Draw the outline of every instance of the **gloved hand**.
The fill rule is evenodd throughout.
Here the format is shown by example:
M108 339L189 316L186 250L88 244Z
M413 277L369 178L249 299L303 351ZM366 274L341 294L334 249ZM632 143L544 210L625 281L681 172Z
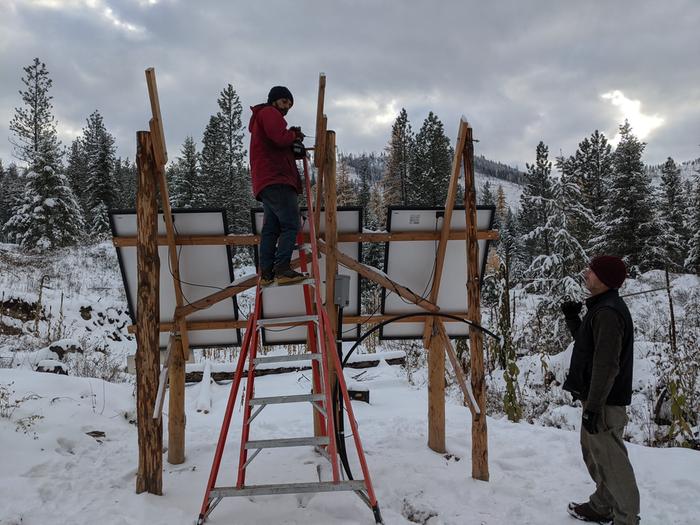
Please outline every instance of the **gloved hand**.
M306 154L306 150L303 144L300 140L295 140L292 145L292 151L295 159L298 160L305 158Z
M571 301L564 301L560 307L562 312L563 312L566 319L577 319L582 309L583 304L581 302Z
M598 423L600 416L599 412L595 412L588 410L584 410L582 417L582 425L589 434L598 434Z
M301 131L301 127L297 126L294 126L289 128L290 130L295 132L297 140L303 141L305 137L305 134Z

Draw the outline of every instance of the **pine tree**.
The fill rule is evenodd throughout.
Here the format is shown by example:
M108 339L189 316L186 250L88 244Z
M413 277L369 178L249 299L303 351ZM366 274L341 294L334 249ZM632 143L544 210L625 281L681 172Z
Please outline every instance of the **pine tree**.
M351 156L346 157L346 161L353 163L358 178L357 187L357 205L363 209L364 217L364 225L368 226L370 220L368 210L371 197L372 178L373 180L372 172L371 159L366 153L362 153L361 155L355 158Z
M574 156L575 168L572 174L575 182L579 185L581 193L582 203L591 213L593 218L601 217L606 201L606 193L612 177L613 169L613 157L612 148L604 134L595 129L589 140L585 139L580 143ZM581 229L579 239L583 246L589 248L591 239L599 235L596 221L577 226Z
M544 226L547 222L548 213L547 204L553 198L553 183L551 173L552 164L548 158L548 148L541 140L536 149L536 159L535 164L526 164L527 172L527 183L520 198L520 214L518 220L521 232L526 238L523 248L523 256L528 266L535 257L552 254L552 241L549 230L544 230L541 235L531 235L536 229Z
M17 108L9 126L15 137L11 140L17 158L27 164L23 177L24 181L23 192L12 208L12 215L4 227L5 234L25 249L41 251L77 243L83 229L83 220L79 205L62 172L61 145L57 137L56 126L49 93L52 83L45 65L36 58L32 64L24 68L25 76L21 79L26 89L20 92L25 106Z
M537 245L544 245L544 241L538 239L546 238L550 246L550 252L536 256L526 272L533 281L530 288L545 293L547 305L554 310L562 300L580 300L584 295L582 280L576 277L586 265L588 259L585 249L569 231L572 223L579 221L581 217L589 215L589 211L582 205L578 185L572 181L563 178L552 182L552 197L543 200L545 215L544 223L527 234L526 240L535 240Z
M690 200L690 204L689 208L691 212L688 219L688 231L691 232L688 244L688 253L684 265L687 271L700 275L700 170L698 170L695 177L693 190Z
M117 200L114 172L115 162L115 138L107 131L102 117L97 109L87 118L87 125L83 131L83 141L86 166L85 195L86 215L90 224L90 233L93 238L105 238L110 233L108 210L114 207Z
M407 186L409 179L409 169L411 164L414 145L414 138L411 126L408 120L406 109L402 108L392 127L390 142L386 149L388 156L386 171L384 176L385 198L386 205L407 205Z
M350 170L346 159L341 155L339 155L336 176L336 186L337 206L348 206L355 205L357 201L357 189L350 177Z
M68 163L66 169L66 176L73 192L80 205L84 216L87 216L86 211L88 209L86 186L88 169L84 143L81 135L74 139L68 152Z
M202 140L201 167L207 190L207 204L222 207L226 210L229 227L233 232L248 232L250 227L250 209L252 201L250 174L245 163L247 152L243 145L242 108L239 97L232 85L228 84L217 100L219 110L216 115L211 116Z
M199 167L199 154L196 150L196 146L192 137L187 136L181 150L181 156L179 156L173 166L172 175L170 182L170 199L172 207L191 208L201 206L205 201L203 190L202 179Z
M115 160L114 176L117 199L115 207L125 209L135 208L136 196L136 189L138 177L137 167L135 163L130 161L129 158L123 159L120 157Z
M218 195L218 188L224 185L223 181L226 173L224 162L226 155L226 147L223 134L221 120L215 115L211 116L203 134L200 164L205 183L206 193L206 205L211 206L224 206L223 198Z
M640 271L645 271L654 265L658 254L655 250L658 232L654 224L654 216L650 200L651 190L650 176L645 171L642 156L645 146L632 132L629 122L625 121L619 128L621 138L613 157L614 170L605 205L599 224L600 236L592 240L593 253L615 255L625 259L632 275L636 275Z
M660 226L662 235L660 244L670 271L678 271L682 269L686 256L683 242L686 237L684 219L686 204L681 181L680 169L672 158L668 157L662 168L661 175L661 180L657 222Z
M409 170L409 182L407 186L407 204L423 206L444 206L447 196L453 153L449 140L444 133L443 124L436 115L430 112L415 139L414 153Z
M491 206L495 205L496 202L495 197L491 189L491 183L487 180L482 186L480 191L479 200L482 205Z

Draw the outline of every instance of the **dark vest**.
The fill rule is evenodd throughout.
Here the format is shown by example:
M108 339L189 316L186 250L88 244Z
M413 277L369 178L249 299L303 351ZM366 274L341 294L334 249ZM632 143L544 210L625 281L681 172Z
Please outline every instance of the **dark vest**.
M625 406L631 404L633 369L633 322L627 306L619 296L618 290L612 289L604 293L590 298L586 301L587 311L574 337L575 341L568 375L563 385L563 389L571 392L574 398L583 401L587 399L591 379L594 348L592 320L596 313L605 308L610 308L619 314L624 324L619 372L606 401L607 405Z

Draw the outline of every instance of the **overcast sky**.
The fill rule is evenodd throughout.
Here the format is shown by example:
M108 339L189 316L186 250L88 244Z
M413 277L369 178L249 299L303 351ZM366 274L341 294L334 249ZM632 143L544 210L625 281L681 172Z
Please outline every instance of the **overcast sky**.
M20 99L22 68L38 57L45 62L54 81L53 100L61 140L67 147L84 126L87 116L97 108L117 141L119 156L134 158L136 130L147 129L149 110L144 69L155 66L170 159L176 157L187 134L199 141L210 115L217 111L217 95L229 82L239 91L247 124L251 105L264 101L271 85L288 85L296 101L286 119L313 135L319 72L327 74L326 105L329 127L337 132L337 145L345 152L380 151L387 145L391 124L403 106L416 132L431 109L440 117L453 144L460 117L464 114L475 129L476 153L521 167L534 160L535 145L542 139L550 148L550 156L573 153L579 141L598 128L612 139L624 117L629 118L636 133L648 143L644 161L659 164L669 155L680 161L700 158L700 3L695 0L609 1L430 1L332 0L315 1L73 0L0 0L0 157L6 165L12 160L8 124Z

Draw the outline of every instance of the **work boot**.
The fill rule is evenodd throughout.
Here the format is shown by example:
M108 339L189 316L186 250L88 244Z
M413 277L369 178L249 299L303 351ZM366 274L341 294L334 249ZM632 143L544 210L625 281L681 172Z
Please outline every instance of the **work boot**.
M270 285L274 282L274 272L272 268L262 269L260 277L260 284L262 287L266 287Z
M292 269L288 263L275 266L274 271L275 280L279 286L294 284L302 281L308 278L307 275L298 272Z
M613 520L613 515L604 515L595 511L588 502L579 504L571 501L568 505L567 510L570 515L575 518L584 521L602 524L610 524Z

